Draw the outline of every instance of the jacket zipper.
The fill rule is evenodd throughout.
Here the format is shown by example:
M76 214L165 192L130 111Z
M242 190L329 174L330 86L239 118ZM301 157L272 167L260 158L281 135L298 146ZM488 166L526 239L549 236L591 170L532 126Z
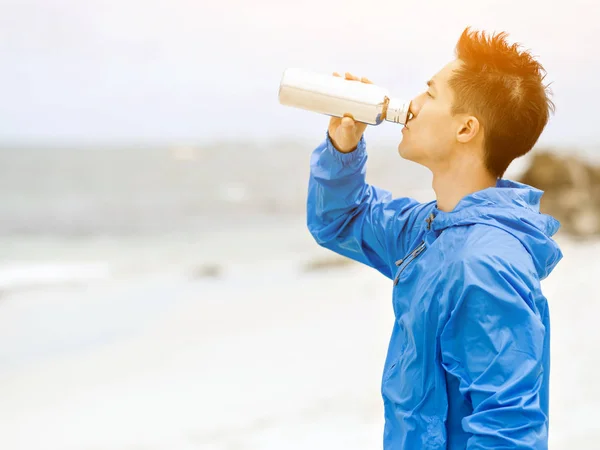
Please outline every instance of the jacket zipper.
M420 245L404 258L396 261L395 265L399 267L404 263L404 265L396 276L394 280L394 287L399 283L399 278L402 273L410 263L420 255L425 248L425 243L423 240Z

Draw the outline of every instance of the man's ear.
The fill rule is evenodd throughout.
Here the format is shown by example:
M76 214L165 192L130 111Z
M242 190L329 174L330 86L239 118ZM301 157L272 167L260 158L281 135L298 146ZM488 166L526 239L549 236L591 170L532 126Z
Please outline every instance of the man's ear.
M457 141L463 143L467 143L473 140L479 133L481 128L479 120L473 116L465 116L463 120L461 121L457 130L456 137Z

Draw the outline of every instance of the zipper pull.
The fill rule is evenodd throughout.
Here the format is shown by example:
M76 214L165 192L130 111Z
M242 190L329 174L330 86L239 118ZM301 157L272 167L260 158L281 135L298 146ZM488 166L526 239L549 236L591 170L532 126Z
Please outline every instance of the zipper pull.
M427 226L427 230L429 230L431 229L431 225L435 218L435 216L432 212L427 218L426 220Z

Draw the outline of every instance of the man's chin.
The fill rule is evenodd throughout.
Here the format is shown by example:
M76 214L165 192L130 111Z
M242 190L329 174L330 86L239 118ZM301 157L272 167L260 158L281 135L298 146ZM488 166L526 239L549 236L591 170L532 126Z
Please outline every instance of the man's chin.
M405 144L402 140L398 146L398 152L401 157L408 160L411 160L410 155L410 150Z

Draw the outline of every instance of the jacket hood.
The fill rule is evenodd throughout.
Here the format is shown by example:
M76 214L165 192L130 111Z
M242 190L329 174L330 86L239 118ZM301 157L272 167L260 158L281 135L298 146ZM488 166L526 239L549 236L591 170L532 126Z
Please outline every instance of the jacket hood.
M562 257L562 253L555 241L551 238L558 230L561 224L551 216L540 213L540 201L543 191L521 183L505 179L498 179L496 186L473 193L463 198L451 212L444 212L437 209L437 203L434 207L435 220L431 223L431 228L438 232L450 227L463 226L477 224L485 224L505 230L519 240L530 254L534 262L536 270L540 279L547 277Z

